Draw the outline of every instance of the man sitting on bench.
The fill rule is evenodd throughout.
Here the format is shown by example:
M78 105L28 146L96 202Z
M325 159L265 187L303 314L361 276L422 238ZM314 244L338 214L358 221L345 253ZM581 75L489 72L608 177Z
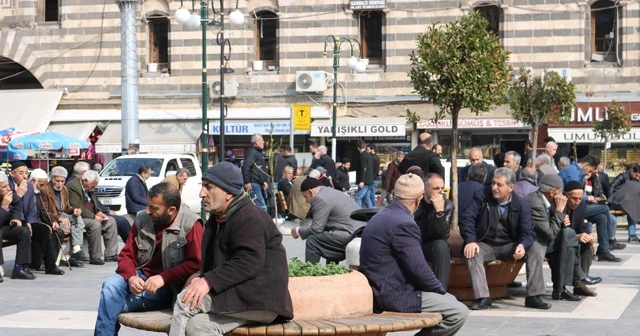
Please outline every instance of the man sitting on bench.
M178 189L169 183L160 183L149 189L147 210L138 213L128 239L118 258L117 274L111 276L103 283L94 335L116 335L119 329L118 316L121 312L130 312L156 310L170 308L176 293L183 285L189 276L198 270L201 260L201 245L203 234L203 226L200 217L182 203Z

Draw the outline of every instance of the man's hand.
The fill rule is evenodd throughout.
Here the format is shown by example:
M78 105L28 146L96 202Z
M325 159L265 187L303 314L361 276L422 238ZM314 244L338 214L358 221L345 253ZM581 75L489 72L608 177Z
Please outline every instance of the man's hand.
M145 283L143 279L137 276L131 276L128 281L130 290L133 294L139 294L143 292L144 290Z
M182 303L186 308L190 303L190 308L193 309L200 306L201 303L204 296L208 294L211 289L211 287L208 282L205 278L198 278L192 282L190 286L187 287L184 295L182 299Z
M358 184L359 188L363 188L364 187L364 183L362 182L361 182Z
M76 210L75 208L73 214L76 216L81 216L82 212L82 210L78 208Z
M299 238L299 236L297 232L297 227L295 227L291 229L291 236L295 239Z
M522 244L519 244L516 248L513 256L514 258L514 259L518 260L524 257L526 252Z
M590 238L590 241L588 241L592 244L595 244L596 243L598 238L596 233L591 233L589 234Z
M563 219L563 223L565 227L569 227L571 225L571 221L568 215L565 215Z
M465 246L464 251L464 256L469 259L474 257L476 255L475 254L479 253L480 249L478 244L474 242L475 243L470 243Z
M109 215L115 216L116 214L116 212L110 209L109 211ZM105 217L107 217L106 214Z
M192 274L186 281L184 285L184 288L186 288L190 286L192 282L198 279L199 279L199 272L195 272L197 273Z
M439 194L432 196L430 200L436 212L444 211L445 207L445 201L443 197Z
M71 224L68 218L60 217L59 220L60 223L64 228L69 229Z
M52 224L52 229L53 231L57 231L59 227L59 226L58 222L55 222L55 220Z
M155 295L157 290L162 287L164 286L164 282L163 278L159 275L155 275L147 279L144 283L143 289L148 292L152 295Z
M6 209L9 209L11 202L12 204L13 198L13 193L10 191L6 193L2 199L1 204L2 207Z
M103 219L101 215L100 214L96 214L94 217L94 220L98 222L101 222Z
M588 243L591 239L590 235L587 233L581 233L576 235L580 243Z
M268 183L267 182L263 182L263 188L264 190L268 189Z
M555 206L556 210L557 211L563 213L567 203L567 199L564 195L560 193L561 194L556 195L554 199Z
M587 200L589 204L590 203L595 203L596 201L595 197L593 196L588 196Z
M95 215L97 216L95 217L100 219L95 219L100 222L103 221L108 220L108 216L101 212L99 212Z
M251 183L247 183L245 184L244 185L244 189L247 191L245 192L250 192L251 190Z
M15 190L16 194L20 197L23 197L26 193L28 190L27 181L25 180L23 180L20 184L15 186Z

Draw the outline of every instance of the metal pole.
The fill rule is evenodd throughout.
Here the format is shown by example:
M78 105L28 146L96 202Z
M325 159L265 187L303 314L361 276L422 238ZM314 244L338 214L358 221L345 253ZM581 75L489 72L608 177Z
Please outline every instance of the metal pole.
M339 62L340 52L339 46L340 42L340 37L335 37L334 46L333 74L334 78L333 93L332 120L332 160L336 161L337 153L336 155L337 147L337 138L336 134L337 130L337 94L338 78L337 78Z
M224 28L224 16L225 18L224 0L220 0L220 20L221 24L220 37L220 100L220 162L224 162L226 153L225 146L225 107L224 103L225 99L224 70L224 49L225 45Z
M208 90L207 75L207 50L206 46L207 44L206 35L208 12L207 0L200 0L201 9L200 7L202 38L202 123L201 146L202 171L203 173L208 169L209 157L208 139L209 131L207 109L208 100L207 97ZM201 218L205 219L206 213L203 207L201 210Z
M121 12L121 89L122 93L121 102L122 119L121 144L122 155L128 152L138 153L139 149L139 129L138 106L138 69L137 48L136 25L136 7L140 0L116 0Z
M295 112L293 107L291 105L290 110L291 111L290 118L290 139L289 139L291 150L291 154L294 154L294 129L294 114ZM294 174L296 173L295 171Z

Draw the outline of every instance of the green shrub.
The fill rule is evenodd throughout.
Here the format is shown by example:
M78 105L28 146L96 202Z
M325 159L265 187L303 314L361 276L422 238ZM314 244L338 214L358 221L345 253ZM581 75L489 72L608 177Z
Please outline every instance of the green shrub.
M332 262L329 265L313 264L309 262L303 262L294 256L288 266L289 277L317 276L323 276L348 273L349 269L343 265L336 264Z

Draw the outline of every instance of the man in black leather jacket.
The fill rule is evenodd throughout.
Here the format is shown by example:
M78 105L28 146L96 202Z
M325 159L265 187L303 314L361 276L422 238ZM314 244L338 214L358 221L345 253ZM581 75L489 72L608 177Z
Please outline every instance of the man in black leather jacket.
M627 181L632 180L638 180L638 175L640 175L640 165L634 164L629 164L626 171L617 175L611 183L610 190L610 195L612 195L622 187Z
M263 190L268 189L269 176L266 169L265 160L262 154L264 143L263 137L259 134L254 134L251 138L251 144L253 145L246 150L245 155L244 162L242 166L242 172L244 183L244 189L248 192L250 192L251 199L253 199L255 204L266 212L267 210L267 206Z
M454 206L452 202L444 197L443 193L444 187L444 181L440 175L436 173L429 173L425 179L425 195L414 215L415 220L421 230L421 234L423 250L426 260L432 264L433 271L445 290L447 289L451 266L451 252L447 241L450 234L450 223L454 210Z

